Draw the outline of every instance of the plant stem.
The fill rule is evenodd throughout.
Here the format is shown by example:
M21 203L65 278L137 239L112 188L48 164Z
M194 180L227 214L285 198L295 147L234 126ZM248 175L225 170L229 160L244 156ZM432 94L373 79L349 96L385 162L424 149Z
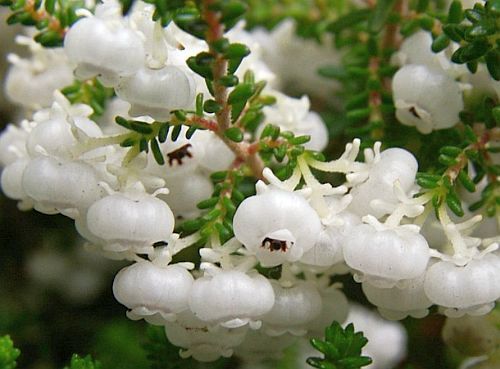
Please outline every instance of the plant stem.
M204 0L204 10L203 12L205 20L209 27L206 36L206 40L209 46L209 51L215 58L212 71L213 75L213 85L215 101L222 107L216 114L218 128L215 132L220 139L233 151L236 156L247 164L256 178L263 179L262 172L264 168L263 162L257 153L250 153L248 149L249 145L247 142L237 143L224 136L224 132L231 127L231 107L228 103L228 92L227 87L220 83L221 78L227 75L228 61L213 46L214 42L224 37L224 26L220 21L220 13L212 10L211 7L215 0Z

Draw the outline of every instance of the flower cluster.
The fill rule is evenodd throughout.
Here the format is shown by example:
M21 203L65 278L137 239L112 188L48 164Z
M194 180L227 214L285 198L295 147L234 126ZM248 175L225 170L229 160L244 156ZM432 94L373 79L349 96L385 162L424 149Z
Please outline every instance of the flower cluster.
M282 81L275 74L295 51L285 44L292 31L287 22L272 33L261 30L248 32L240 22L222 37L208 43L217 57L207 52L207 42L193 36L172 22L165 26L155 20L155 6L138 1L125 17L118 2L107 0L95 7L94 13L81 8L80 19L66 31L63 48L44 49L28 37L19 37L18 42L30 48L31 59L10 55L11 66L5 88L10 99L25 108L27 119L7 127L0 137L1 188L8 197L18 201L19 209L68 216L89 247L112 259L124 259L133 263L118 272L112 285L115 298L128 309L127 317L165 327L168 340L181 349L181 356L207 362L235 354L244 359L273 357L302 337L321 336L331 321L345 322L350 306L335 277L350 273L382 316L392 320L426 316L433 305L449 317L490 313L500 296L500 261L497 223L490 233L474 231L482 216L471 213L466 221L451 219L445 204L433 204L436 195L417 184L418 163L413 154L402 148L381 149L380 141L362 151L360 139L352 140L338 159L327 161L319 153L328 145L328 131L320 115L311 111L309 97L292 98L279 91ZM461 67L454 67L442 53L420 52L431 48L432 36L419 31L405 40L394 60L400 67L391 82L397 119L425 133L454 126L463 107L464 83L472 84ZM70 85L74 75L82 83L113 91L104 110L72 101ZM221 40L228 41L241 56L233 74L214 77L206 65L230 69ZM245 195L230 178L251 173L260 180L246 187ZM342 177L337 186L318 180L326 174ZM196 258L185 259L181 252L189 248L196 251ZM401 356L401 350L385 355L388 363ZM222 118L229 110L236 118L230 123ZM270 167L290 169L284 176ZM285 57L269 57L276 48ZM302 76L294 71L284 79Z

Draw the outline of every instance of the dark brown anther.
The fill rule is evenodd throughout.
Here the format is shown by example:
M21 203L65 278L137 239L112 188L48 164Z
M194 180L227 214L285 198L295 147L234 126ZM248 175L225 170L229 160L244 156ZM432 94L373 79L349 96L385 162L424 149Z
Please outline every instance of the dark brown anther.
M152 244L154 245L151 246L155 247L168 246L168 242L164 241L158 241Z
M419 119L421 118L417 112L415 108L416 107L411 107L410 109L409 107L409 112L414 116Z
M167 154L169 166L172 166L174 161L177 161L178 166L179 165L183 165L182 160L186 157L192 158L193 156L189 150L192 146L191 144L185 144L179 148Z
M286 252L288 248L287 243L286 241L274 239L266 237L262 242L261 247L263 247L268 248L271 252L276 251L281 251Z

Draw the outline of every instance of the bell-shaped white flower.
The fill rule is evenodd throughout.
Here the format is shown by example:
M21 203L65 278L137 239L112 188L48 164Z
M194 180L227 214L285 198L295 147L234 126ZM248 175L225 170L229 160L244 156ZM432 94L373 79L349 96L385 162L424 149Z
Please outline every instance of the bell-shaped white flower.
M87 213L87 228L92 234L106 242L104 249L119 252L129 250L139 253L151 253L155 242L168 240L174 230L174 216L168 205L164 201L146 193L142 191L116 193L107 196L91 205Z
M233 225L235 236L250 252L254 254L263 266L273 266L281 264L286 261L294 262L300 259L304 252L312 248L316 242L321 229L321 222L316 212L303 197L296 193L272 188L260 194L245 199L238 208L234 216Z
M23 158L27 156L26 147L26 143L28 132L24 129L10 123L0 134L0 167L4 167L14 162L18 159Z
M36 156L48 154L62 158L72 158L72 150L74 150L77 144L77 139L73 133L73 129L81 130L86 135L93 137L98 137L102 136L102 132L96 123L85 117L76 117L72 118L72 124L68 122L67 118L57 114L48 119L40 122L33 128L28 137L26 145L28 152L31 156Z
M51 106L53 99L53 93L57 90L70 85L73 81L73 71L62 48L44 48L32 39L19 35L16 39L19 43L28 45L33 56L28 59L23 59L16 55L11 54L7 57L12 64L7 74L5 84L5 91L10 100L19 105L31 109L38 109Z
M434 303L443 307L446 315L452 317L461 316L465 314L476 315L481 315L486 314L494 307L495 301L500 298L500 257L492 253L489 253L479 258L470 260L465 266L458 266L454 263L450 261L438 261L427 270L424 287L426 295Z
M407 349L407 334L403 325L398 322L384 320L375 312L369 310L359 305L351 305L346 324L353 323L356 331L362 331L364 336L368 339L368 344L362 348L362 355L371 357L374 362L365 368L373 369L386 369L396 367L398 363L402 361L406 355Z
M322 308L317 317L307 324L308 335L312 337L324 337L325 329L334 321L341 323L346 321L349 311L349 304L347 299L343 292L336 288L331 287L326 289L320 289L320 293L322 300Z
M215 133L208 131L203 131L195 133L198 135L203 136L204 142L205 152L199 163L203 168L205 168L211 172L227 170L234 161L236 157L235 155L228 147Z
M195 83L191 75L176 66L168 65L160 69L152 69L145 67L141 68L134 74L129 77L122 78L115 89L118 96L131 104L130 115L135 117L140 116L149 116L157 120L164 121L169 119L171 110L184 109L189 108L193 104L196 92L195 87Z
M465 73L468 70L462 65L458 65L450 61L451 56L455 48L451 44L449 47L438 53L434 53L431 48L433 40L431 33L423 30L416 32L404 40L399 50L395 55L393 61L400 66L410 64L425 65L432 68L442 70L451 76L458 76Z
M325 267L334 265L343 261L342 243L344 243L344 239L354 226L361 223L360 219L355 215L346 211L338 215L338 219L342 220L342 225L329 225L324 227L320 233L317 241L313 248L304 253L300 261L305 264L316 266Z
M176 216L186 219L194 218L200 214L200 209L196 208L198 203L210 197L213 191L213 185L209 178L196 171L182 175L166 178L166 185L169 189L169 193L165 195L161 195L158 197L166 201Z
M233 329L225 328L221 326L210 327L204 322L196 318L191 311L187 311L178 315L176 322L166 322L165 327L167 339L173 344L186 350L180 352L180 356L184 358L192 356L196 360L204 362L209 362L214 361L221 357L230 357L233 353L234 347L239 346L243 341L248 330L246 326Z
M266 116L265 124L262 124L257 131L257 137L262 132L265 126L269 123L277 125L282 129L288 131L292 131L297 136L306 135L310 136L310 141L304 144L307 149L321 151L325 148L328 142L328 133L325 124L317 113L309 111L310 107L309 97L305 96L299 99L290 97L280 93L272 92L277 98L277 103L272 106L265 107L263 111Z
M144 46L140 36L133 30L125 25L116 10L102 8L109 7L109 3L97 5L96 16L84 17L71 26L65 36L64 49L70 61L78 65L75 71L76 76L83 80L97 76L101 83L108 87L113 86L117 83L120 76L130 76L143 66L145 57Z
M293 287L283 287L276 281L271 282L275 295L275 303L273 307L262 319L264 332L269 335L276 336L282 335L288 332L294 335L304 335L307 331L307 325L315 319L320 313L322 309L322 298L315 285L309 282L297 282Z
M260 324L259 317L271 310L274 304L274 293L270 283L266 278L259 274L249 274L236 270L218 270L214 276L207 275L196 280L193 286L189 303L190 309L200 320L217 323L227 328L236 328L248 324L252 327L259 328Z
M93 167L83 162L77 161L65 161L50 157L43 156L36 158L29 162L24 170L22 181L22 186L26 194L33 200L35 209L43 213L50 214L54 214L60 212L72 218L78 216L82 210L87 208L96 201L102 197L103 191L99 184L99 178L97 173Z
M424 291L424 283L425 273L419 277L408 281L402 286L395 286L391 288L382 288L376 287L367 282L363 282L362 287L364 293L370 302L378 307L379 313L385 318L391 320L399 320L411 316L417 318L425 317L429 312L428 308L433 304L428 298Z
M355 277L359 282L365 281L379 287L386 288L393 287L398 281L416 278L423 274L426 269L430 256L430 251L426 239L412 228L405 226L377 229L373 225L363 224L353 228L352 233L346 237L343 249L345 261L351 268L357 271Z
M396 110L396 117L403 124L416 127L422 134L428 134L435 130L451 128L459 121L459 113L464 107L462 92L458 83L442 71L423 65L410 64L405 66L398 70L394 76L392 82L392 87Z
M20 201L19 206L22 210L26 210L32 208L32 201L28 197L22 185L22 179L26 166L30 163L29 159L19 159L8 165L2 170L0 180L2 192L11 199Z
M186 269L177 265L169 265L165 267L158 266L148 261L141 261L122 269L116 276L113 283L113 292L116 299L122 304L126 306L131 310L126 313L128 317L135 320L144 318L148 323L161 325L166 321L171 321L175 320L177 314L188 309L188 302L194 279Z
M382 200L386 202L396 204L398 200L394 190L396 181L406 194L415 184L415 179L418 167L417 159L411 153L403 149L397 148L390 148L381 153L378 160L372 166L369 171L369 176L367 181L352 188L351 192L352 200L348 208L348 210L360 216L369 214L378 218L384 214L384 212L373 206L372 200Z

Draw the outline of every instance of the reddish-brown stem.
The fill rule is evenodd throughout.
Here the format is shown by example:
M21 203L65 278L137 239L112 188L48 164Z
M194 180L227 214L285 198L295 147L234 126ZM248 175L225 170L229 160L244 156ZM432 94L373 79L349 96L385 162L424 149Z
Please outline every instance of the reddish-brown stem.
M215 101L222 107L216 114L218 128L215 132L235 154L238 158L246 163L250 168L255 177L259 179L263 179L262 174L264 165L257 153L250 153L248 149L249 144L244 142L237 143L224 136L224 132L231 127L231 106L227 103L228 97L228 92L227 87L220 83L221 78L227 75L228 63L226 59L212 46L214 42L224 37L224 26L220 21L220 13L212 10L210 8L214 1L212 0L204 0L204 19L208 25L207 36L207 41L209 45L209 51L215 58L212 71L213 77L213 88Z

